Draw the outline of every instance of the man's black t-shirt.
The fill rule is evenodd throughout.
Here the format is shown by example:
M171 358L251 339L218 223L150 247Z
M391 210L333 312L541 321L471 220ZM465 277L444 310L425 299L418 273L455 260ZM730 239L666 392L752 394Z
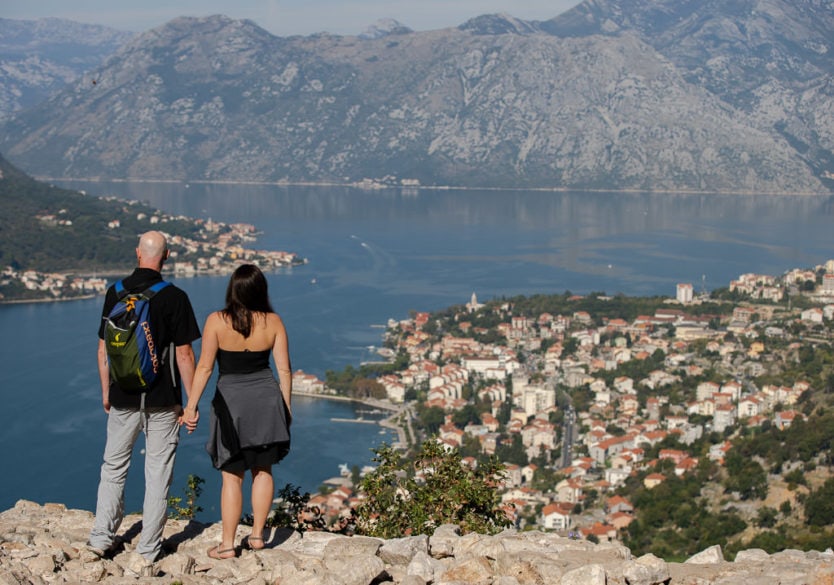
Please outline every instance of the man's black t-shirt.
M179 372L176 366L176 357L171 344L175 346L188 345L200 337L199 327L190 302L185 292L172 285L162 289L150 302L151 322L154 337L161 350L168 348L162 363L163 375L159 376L151 389L146 392L145 407L164 407L183 404ZM149 268L138 268L123 281L126 290L133 293L139 293L156 283L162 280L160 273ZM120 408L139 408L141 393L122 391L116 383L111 380L109 397L111 405ZM98 335L101 340L104 336L104 320L118 300L114 285L107 289ZM172 363L174 373L172 378Z

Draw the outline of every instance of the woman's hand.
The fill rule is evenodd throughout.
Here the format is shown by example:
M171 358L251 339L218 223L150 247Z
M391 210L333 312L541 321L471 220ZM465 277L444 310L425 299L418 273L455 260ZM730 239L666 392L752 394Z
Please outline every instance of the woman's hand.
M186 427L189 434L196 430L199 420L199 412L196 407L186 406L182 416L182 422Z

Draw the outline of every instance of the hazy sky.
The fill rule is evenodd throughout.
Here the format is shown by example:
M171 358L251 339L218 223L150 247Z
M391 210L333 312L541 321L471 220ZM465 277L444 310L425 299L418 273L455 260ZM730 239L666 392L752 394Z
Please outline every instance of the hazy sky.
M1 0L0 5L0 17L18 19L35 19L49 16L64 18L80 22L105 25L120 29L139 32L158 26L178 16L204 16L212 14L223 14L236 19L249 19L276 35L308 34L325 31L337 34L352 35L360 33L369 25L382 18L393 18L415 30L426 30L456 26L475 16L494 13L506 13L525 20L547 20L578 4L579 0L238 0L132 0Z

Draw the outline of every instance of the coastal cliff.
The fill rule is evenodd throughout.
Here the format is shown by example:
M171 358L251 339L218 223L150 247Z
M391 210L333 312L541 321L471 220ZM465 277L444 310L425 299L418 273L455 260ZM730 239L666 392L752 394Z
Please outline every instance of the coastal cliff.
M770 555L759 549L740 551L733 562L725 561L719 547L711 547L681 563L665 561L649 554L636 558L622 545L569 539L552 533L506 531L494 536L474 534L460 535L454 525L439 526L432 536L417 536L388 540L357 536L350 537L324 532L297 533L284 528L271 531L265 550L243 551L236 559L220 561L209 559L205 551L220 540L220 525L178 520L168 521L163 540L164 555L150 571L133 548L139 534L141 516L126 516L121 529L122 544L111 558L101 559L84 547L94 518L89 511L68 509L61 504L38 504L23 500L0 514L0 584L89 583L178 583L189 585L241 583L311 585L367 585L388 583L402 585L660 585L702 585L740 583L747 585L831 585L834 581L834 553L790 550ZM248 527L240 526L237 541L245 535Z

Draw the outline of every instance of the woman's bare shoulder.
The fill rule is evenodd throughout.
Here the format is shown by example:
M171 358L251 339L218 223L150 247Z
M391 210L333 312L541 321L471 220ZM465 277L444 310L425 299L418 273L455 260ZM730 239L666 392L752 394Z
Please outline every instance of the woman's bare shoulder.
M223 312L218 310L211 313L207 316L206 321L206 325L212 324L213 325L222 325L225 321L224 317Z
M272 331L278 331L284 329L284 325L282 320L280 316L276 313L268 313L266 316L266 320L267 328Z

